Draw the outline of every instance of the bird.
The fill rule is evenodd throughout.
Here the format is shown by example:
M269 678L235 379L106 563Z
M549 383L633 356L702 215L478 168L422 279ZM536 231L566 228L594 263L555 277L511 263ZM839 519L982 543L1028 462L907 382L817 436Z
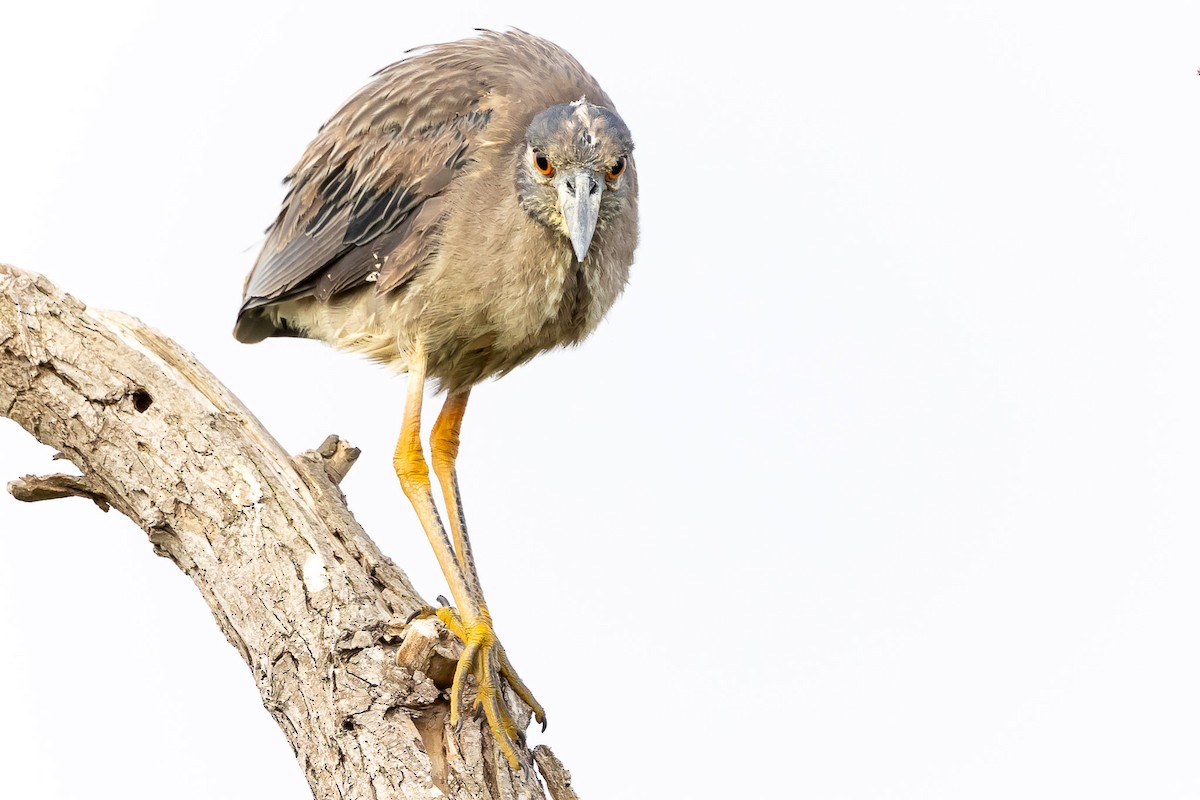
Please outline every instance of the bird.
M638 239L638 186L631 131L599 84L566 49L514 28L506 31L480 30L467 39L413 49L379 72L325 123L285 180L285 198L246 281L234 333L241 342L256 343L270 337L307 337L385 364L408 377L393 467L429 540L454 599L432 612L464 643L449 692L451 726L459 728L470 675L475 677L475 711L481 710L497 744L515 771L525 742L502 695L507 683L545 729L545 711L515 671L495 632L470 546L456 471L461 425L472 386L502 376L544 351L578 344L593 331L627 285ZM429 436L429 461L421 440L422 403L427 382L446 397ZM430 479L430 465L441 488L449 529L443 524Z

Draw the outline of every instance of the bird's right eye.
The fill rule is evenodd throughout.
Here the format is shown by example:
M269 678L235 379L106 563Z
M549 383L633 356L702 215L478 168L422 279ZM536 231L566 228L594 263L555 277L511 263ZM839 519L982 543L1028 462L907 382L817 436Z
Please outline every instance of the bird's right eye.
M534 154L534 162L535 166L540 173L546 176L550 176L554 174L554 168L549 159L545 154L539 152Z

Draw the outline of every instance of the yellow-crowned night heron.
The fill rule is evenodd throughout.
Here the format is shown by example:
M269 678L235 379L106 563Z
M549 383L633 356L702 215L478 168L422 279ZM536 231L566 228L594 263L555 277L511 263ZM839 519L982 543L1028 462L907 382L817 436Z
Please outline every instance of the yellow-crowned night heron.
M527 33L513 30L430 47L384 69L325 124L287 180L287 195L246 285L234 335L245 343L279 335L314 338L386 363L410 375L395 463L397 475L431 542L458 609L440 608L437 615L465 642L451 691L451 724L457 724L466 675L475 675L479 700L496 740L515 769L520 736L499 693L504 679L545 724L544 712L514 671L496 638L470 549L455 472L460 426L471 387L485 378L501 375L548 349L578 343L593 330L624 288L637 240L637 184L630 132L597 82L564 49ZM433 377L448 396L429 437L433 467L442 488L451 527L447 536L435 504L419 433L425 379Z

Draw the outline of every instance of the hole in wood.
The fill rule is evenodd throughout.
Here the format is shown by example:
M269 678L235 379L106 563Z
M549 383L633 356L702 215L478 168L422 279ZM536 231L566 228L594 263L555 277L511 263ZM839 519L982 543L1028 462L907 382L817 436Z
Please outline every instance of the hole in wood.
M131 395L135 408L139 413L143 413L153 404L153 399L149 393L143 389L137 389Z

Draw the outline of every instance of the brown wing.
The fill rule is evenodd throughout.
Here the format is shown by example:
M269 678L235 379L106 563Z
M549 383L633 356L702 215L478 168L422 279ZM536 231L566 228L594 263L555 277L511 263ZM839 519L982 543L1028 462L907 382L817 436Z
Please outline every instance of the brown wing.
M260 310L273 303L308 295L322 301L374 280L379 291L398 289L431 258L444 207L441 196L484 144L495 144L518 132L508 106L514 81L526 87L577 86L603 95L594 81L570 55L553 44L519 31L499 33L485 31L478 37L428 48L380 71L374 81L358 92L325 124L285 182L289 187L280 214L267 232L267 241L246 282L235 335L246 342L288 332L276 330ZM526 117L532 112L522 107L515 116Z
M276 332L253 311L278 301L310 295L322 301L372 280L387 290L401 285L426 259L440 219L441 203L436 201L471 156L471 149L492 118L486 87L472 79L468 54L443 46L385 68L326 123L285 182L289 188L279 215L267 232L267 240L245 284L243 303L235 333L240 340L258 340Z

